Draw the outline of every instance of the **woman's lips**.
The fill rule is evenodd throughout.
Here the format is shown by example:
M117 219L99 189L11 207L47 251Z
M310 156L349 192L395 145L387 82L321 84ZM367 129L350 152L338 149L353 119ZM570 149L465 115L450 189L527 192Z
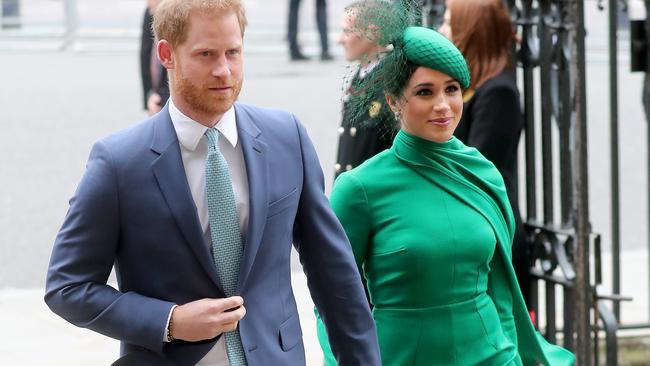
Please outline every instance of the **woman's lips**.
M452 119L451 117L445 117L441 118L437 118L431 119L427 122L429 122L437 126L439 126L443 127L447 126L451 123Z

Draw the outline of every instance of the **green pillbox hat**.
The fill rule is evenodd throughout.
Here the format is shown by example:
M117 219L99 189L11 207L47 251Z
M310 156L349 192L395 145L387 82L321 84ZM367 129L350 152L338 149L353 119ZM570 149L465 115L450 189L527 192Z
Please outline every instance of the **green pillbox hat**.
M436 31L428 28L416 26L406 28L402 36L403 44L403 48L406 59L417 65L424 66L444 73L452 77L458 81L465 90L470 87L470 76L466 61L461 53L455 45L443 35Z

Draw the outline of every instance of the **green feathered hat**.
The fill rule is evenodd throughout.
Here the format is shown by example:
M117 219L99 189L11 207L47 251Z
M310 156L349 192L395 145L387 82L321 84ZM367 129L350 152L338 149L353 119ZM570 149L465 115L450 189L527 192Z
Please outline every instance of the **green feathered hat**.
M362 34L380 34L391 39L382 39L380 44L387 44L388 47L378 63L367 76L360 80L356 76L356 67L346 77L345 85L350 85L352 80L356 83L353 91L345 90L347 107L350 112L350 124L360 126L367 122L369 106L378 92L395 95L399 95L417 66L424 66L445 73L459 82L462 88L467 89L470 85L470 73L465 59L454 43L435 30L419 26L413 26L419 16L419 6L416 0L387 1L383 0L366 0L353 3L356 30ZM386 130L394 129L395 120L384 122Z
M458 48L448 39L437 31L428 28L420 27L409 27L404 30L402 37L403 49L406 59L414 64L424 66L444 73L452 77L458 81L465 90L470 87L470 73L466 61Z

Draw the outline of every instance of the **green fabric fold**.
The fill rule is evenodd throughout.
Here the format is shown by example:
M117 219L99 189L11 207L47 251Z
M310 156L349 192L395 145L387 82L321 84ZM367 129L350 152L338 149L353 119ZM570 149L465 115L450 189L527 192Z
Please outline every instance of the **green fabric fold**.
M502 178L492 163L485 158L474 148L468 147L455 137L444 143L435 143L400 131L396 137L392 150L397 158L416 172L447 191L478 211L490 222L497 239L497 251L503 264L502 268L493 268L494 274L504 273L505 280L490 280L491 287L490 291L500 316L505 321L514 316L515 328L507 332L508 326L504 327L508 336L517 346L524 365L533 365L538 362L544 365L555 366L573 365L575 361L573 354L561 347L548 343L533 327L511 263L511 245L514 233L514 219ZM479 194L465 194L470 190ZM510 293L510 298L504 295ZM506 314L510 310L512 315Z
M438 143L416 137L401 130L397 135L390 151L386 151L384 159L389 159L389 155L394 155L396 164L402 164L427 181L445 191L479 213L488 221L494 232L497 242L495 253L490 263L487 293L494 302L504 334L512 344L516 345L520 358L513 360L513 364L525 366L539 364L557 366L573 365L575 361L573 354L559 346L549 344L534 328L530 320L511 262L511 245L514 233L514 218L507 196L503 180L497 169L474 148L467 147L459 140L454 137L446 142ZM337 364L330 349L324 325L316 313L318 321L317 328L319 339L324 352L326 366L332 366ZM401 179L388 174L385 179Z

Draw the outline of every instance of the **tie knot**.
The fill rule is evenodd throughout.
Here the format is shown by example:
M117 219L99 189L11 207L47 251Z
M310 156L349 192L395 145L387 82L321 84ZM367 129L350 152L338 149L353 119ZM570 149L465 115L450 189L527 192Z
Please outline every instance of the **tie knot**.
M215 128L209 128L206 132L205 134L208 140L208 146L210 149L214 149L219 150L218 141L219 135L219 131Z

